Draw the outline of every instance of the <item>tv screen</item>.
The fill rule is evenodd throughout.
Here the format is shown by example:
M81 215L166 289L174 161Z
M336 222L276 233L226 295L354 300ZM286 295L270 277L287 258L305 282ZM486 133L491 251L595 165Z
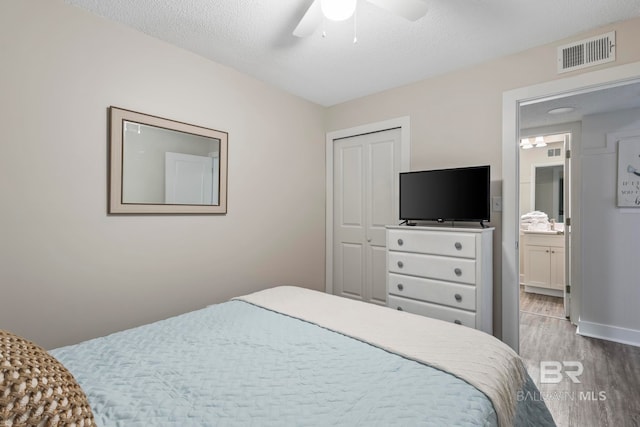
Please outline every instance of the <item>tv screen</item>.
M399 211L401 220L446 221L488 221L490 217L490 166L481 166L400 173L399 188L400 207Z

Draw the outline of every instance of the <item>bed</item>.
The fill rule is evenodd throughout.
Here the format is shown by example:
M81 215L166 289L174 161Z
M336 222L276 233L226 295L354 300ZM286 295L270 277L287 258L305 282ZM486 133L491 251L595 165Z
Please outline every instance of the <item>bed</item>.
M97 425L101 427L257 425L264 426L353 426L357 425L452 426L554 426L554 422L543 401L534 397L539 394L518 356L499 340L473 329L297 287L282 286L269 289L151 324L50 351L73 375L87 395Z

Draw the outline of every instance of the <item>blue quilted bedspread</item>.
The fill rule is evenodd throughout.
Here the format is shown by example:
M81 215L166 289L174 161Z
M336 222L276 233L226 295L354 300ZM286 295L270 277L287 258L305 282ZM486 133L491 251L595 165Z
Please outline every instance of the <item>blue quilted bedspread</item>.
M102 427L169 426L357 426L496 426L497 418L491 403L482 392L454 376L314 325L257 307L242 301L231 301L162 321L51 351L73 374L87 394L98 425ZM542 402L521 401L517 409L517 425L553 426L553 420ZM525 386L526 391L536 391L530 380Z

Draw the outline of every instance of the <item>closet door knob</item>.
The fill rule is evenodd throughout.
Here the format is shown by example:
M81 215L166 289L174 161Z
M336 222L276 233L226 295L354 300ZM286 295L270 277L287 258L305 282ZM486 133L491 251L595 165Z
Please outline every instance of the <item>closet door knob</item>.
M398 261L397 264L399 268L403 268L403 264L404 265L402 261Z
M460 268L456 268L455 267L454 272L456 276L461 276L462 272Z
M454 323L460 325L462 325L462 322L459 320L455 320Z
M403 239L398 239L397 242L399 246L402 246L404 242L403 243Z
M459 302L463 301L462 300L462 296L459 294L455 294L455 300Z
M398 284L397 286L398 290L402 291L404 287L403 288L403 284Z
M456 242L455 245L454 245L457 250L461 250L462 248L462 244L460 242Z

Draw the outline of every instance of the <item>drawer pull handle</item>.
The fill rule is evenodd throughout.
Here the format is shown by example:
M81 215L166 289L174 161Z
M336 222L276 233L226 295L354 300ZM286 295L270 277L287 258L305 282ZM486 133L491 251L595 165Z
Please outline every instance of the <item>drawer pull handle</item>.
M398 306L397 309L399 311L403 311L402 307Z
M459 294L455 294L455 300L459 302L463 301L462 300L462 296Z
M460 325L462 325L462 322L459 320L455 320L454 323Z
M454 272L456 276L461 276L462 274L462 270L460 268L456 268L455 267Z
M403 284L398 284L397 287L400 291L402 291L404 287L403 288Z
M403 268L404 265L402 261L398 261L397 264L399 268Z
M403 239L398 239L397 242L399 246L402 246L404 242L403 243Z
M462 244L460 242L456 242L455 245L454 245L457 250L461 250L462 248Z

